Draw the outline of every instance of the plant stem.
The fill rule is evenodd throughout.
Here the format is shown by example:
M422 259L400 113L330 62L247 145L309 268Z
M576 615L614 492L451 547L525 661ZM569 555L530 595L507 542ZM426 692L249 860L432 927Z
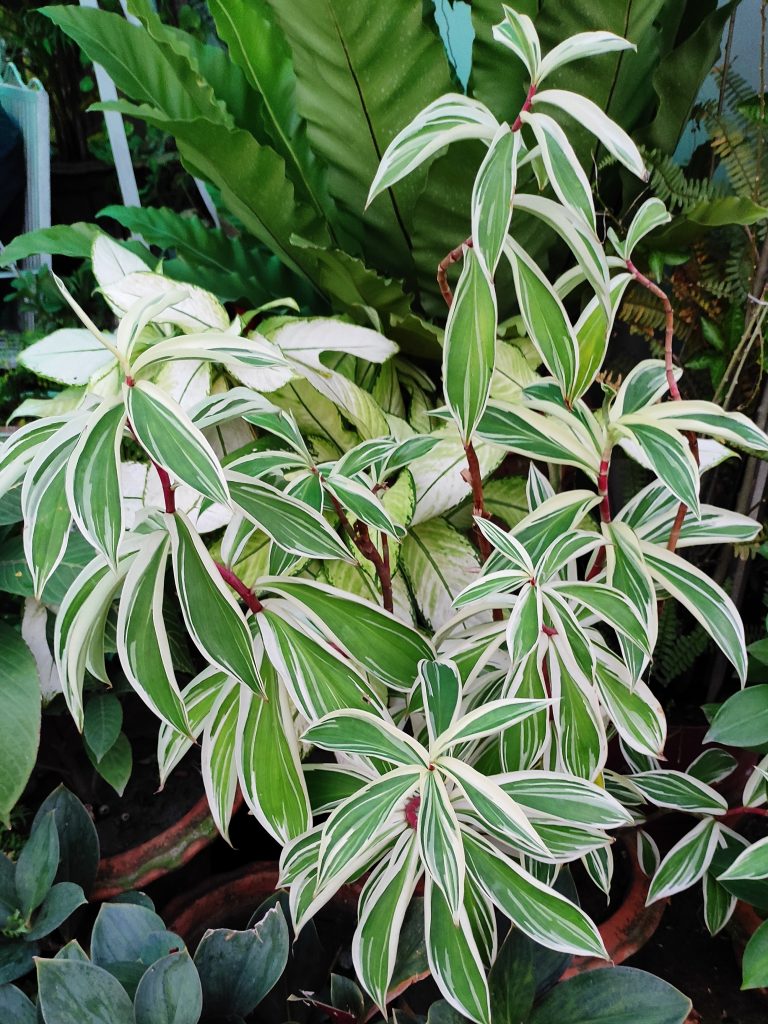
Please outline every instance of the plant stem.
M388 541L384 533L380 534L382 540L383 558L371 538L367 525L357 520L353 526L350 522L342 505L332 493L326 492L337 514L342 528L347 534L363 556L373 564L381 589L384 608L391 613L394 609L391 570Z
M628 269L636 281L659 299L663 306L665 314L665 341L664 345L666 377L670 396L673 401L681 401L681 395L675 377L673 355L674 323L674 311L668 296L658 285L639 271L629 258L626 263ZM688 508L681 501L668 540L667 547L670 552L675 551ZM700 464L697 438L692 432L687 432L686 435L691 452L697 465Z
M609 474L611 455L611 448L607 447L602 455L598 475L598 493L601 499L599 509L602 523L610 523L612 519L609 491ZM586 578L590 580L597 576L604 568L606 556L606 547L604 543L597 553L593 564Z
M465 247L470 248L474 245L471 237L469 237L448 253L439 263L436 277L442 295L448 307L451 307L453 300L453 293L447 279L447 272L450 266L460 261L463 257L463 251Z
M465 453L467 461L469 481L472 489L473 505L473 515L478 518L488 518L485 510L482 477L479 461L473 445L470 440L465 446ZM476 525L475 527L476 535L483 564L491 554L491 545Z
M223 581L231 587L245 603L255 615L263 611L263 605L250 588L230 569L220 563L214 563Z

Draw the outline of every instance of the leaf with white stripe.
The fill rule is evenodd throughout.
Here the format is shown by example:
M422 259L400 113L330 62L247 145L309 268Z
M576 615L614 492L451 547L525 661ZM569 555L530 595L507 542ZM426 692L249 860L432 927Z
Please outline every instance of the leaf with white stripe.
M663 425L649 422L644 413L625 416L620 422L621 433L619 442L629 455L647 466L681 502L698 514L699 508L699 470L686 439L677 431ZM644 459L639 458L634 445L638 447Z
M599 647L596 651L596 663L595 680L602 703L622 739L633 749L655 759L662 756L667 733L666 719L661 705L649 687L640 679L633 680L622 661L606 650Z
M356 480L333 472L322 479L323 485L339 502L345 511L352 512L353 516L374 529L384 532L396 539L401 539L405 533L404 527L393 520L382 503L368 487Z
M464 139L482 139L490 142L498 129L498 123L489 110L481 103L461 94L452 93L444 95L427 106L388 145L370 188L367 205L380 193L405 177L435 153L452 142Z
M123 511L119 472L120 450L126 418L123 402L116 399L107 399L101 407L89 418L68 462L65 478L65 489L71 512L78 528L95 549L102 553L112 567L116 566L118 550L123 535Z
M190 735L190 727L183 698L176 679L171 651L163 615L163 600L165 585L165 574L170 544L168 533L157 531L148 537L132 563L125 580L119 607L116 632L117 648L122 667L131 685L141 698L161 720L182 734Z
M549 180L556 194L564 206L581 216L591 228L595 230L595 211L590 184L564 131L553 118L545 114L525 112L522 116L522 122L530 127L540 149Z
M421 786L421 800L418 812L418 840L422 860L432 881L441 889L452 914L454 925L457 926L464 898L464 877L465 867L460 825L440 772L432 771L425 774Z
M231 499L248 519L263 530L282 548L295 554L317 558L353 561L347 549L338 536L322 516L311 506L267 483L263 480L256 480L242 474L229 471L227 475Z
M0 446L0 497L4 496L25 474L28 467L37 453L39 446L51 439L68 421L66 417L48 417L42 420L31 422L14 431Z
M690 431L711 436L757 453L763 457L768 454L768 436L742 413L725 411L714 403L703 401L683 401L658 404L644 410L642 416L648 420L669 425L681 431Z
M742 683L746 680L747 662L744 629L739 613L729 596L698 568L674 553L657 546L640 542L647 566L656 583L682 604L696 618L734 666Z
M519 723L529 716L551 705L551 700L547 699L507 698L488 702L463 716L449 729L440 736L432 752L435 757L449 750L457 744L493 735Z
M501 254L503 242L509 228L512 210L511 205L516 183L518 154L520 149L520 133L512 133L508 124L501 124L480 167L474 182L471 207L472 237L475 249L489 279L492 280Z
M494 782L532 817L549 818L575 824L583 824L605 829L621 827L631 824L633 819L618 800L597 784L565 773L538 770L513 772L492 777Z
M595 103L583 96L566 90L552 89L537 92L533 100L534 110L543 105L554 106L572 117L576 123L591 132L610 153L640 179L647 180L648 174L639 151L629 135L605 114Z
M274 668L265 661L260 668L265 688L265 699L260 699L243 687L241 691L236 754L237 770L244 799L259 823L281 844L302 835L311 825L309 798L302 771L299 747L294 723L286 692L279 683Z
M610 626L617 634L625 637L639 647L649 657L651 652L643 620L632 602L616 588L605 584L582 581L555 581L549 585L552 590L582 606Z
M453 662L430 660L420 662L417 684L420 688L430 744L434 744L438 737L448 730L456 722L461 706L462 684L458 670Z
M719 815L727 812L727 802L724 797L709 786L694 777L679 771L670 769L660 769L631 775L629 782L650 802L661 807L667 807L693 814Z
M246 684L257 693L263 690L255 660L251 635L245 617L221 578L215 564L199 536L182 513L165 517L171 538L175 581L182 612L191 638L198 649L210 662Z
M733 861L727 869L718 876L721 881L753 881L768 878L768 836L758 840L741 852Z
M574 34L550 50L542 59L538 69L537 82L542 82L547 75L573 61L617 51L637 48L631 43L622 37L608 31L593 31Z
M596 926L580 908L536 879L512 860L490 845L464 832L464 843L468 870L497 907L523 932L535 941L547 947L576 955L605 958L607 954Z
M701 879L711 862L718 845L720 830L719 826L713 818L704 818L674 846L663 859L651 882L646 903L650 904L685 890Z
M352 957L356 975L381 1010L386 1016L387 996L395 966L403 923L421 869L415 833L404 833L385 863L384 868L370 885L364 906L360 909L358 922L352 941Z
M433 978L444 997L454 1009L478 1024L491 1024L488 988L481 955L473 935L470 921L465 908L461 908L457 924L449 905L439 888L428 877L425 881L425 924L427 957Z
M428 762L425 750L406 733L388 722L368 712L348 710L332 712L313 724L303 734L302 740L328 750L359 754L366 757L379 758L401 766L418 766L426 769Z
M227 487L221 467L212 448L200 430L196 428L182 407L150 381L137 381L133 386L123 388L131 428L140 444L152 460L171 473L174 477L215 502L228 504L229 499Z
M539 38L533 21L527 15L519 13L509 6L503 4L504 20L500 23L493 26L492 31L494 40L509 48L525 65L533 81L537 80L541 63L541 52Z
M600 456L582 443L561 423L523 405L514 406L493 402L487 406L477 428L477 434L482 438L530 458L557 464L575 466L596 479Z
M482 416L489 396L495 361L497 314L495 291L479 258L472 248L464 247L463 265L446 324L443 354L443 386L447 403L458 426L462 441L469 442Z
M169 775L193 745L193 740L189 737L199 738L222 690L239 684L223 671L209 666L192 679L185 688L182 695L186 714L189 725L189 736L181 733L161 721L158 739L157 757L160 779L160 787L163 788Z
M229 843L228 833L237 787L237 766L235 757L238 728L239 700L239 689L234 687L221 693L212 711L210 720L204 733L201 751L201 764L204 786L212 817L221 835Z

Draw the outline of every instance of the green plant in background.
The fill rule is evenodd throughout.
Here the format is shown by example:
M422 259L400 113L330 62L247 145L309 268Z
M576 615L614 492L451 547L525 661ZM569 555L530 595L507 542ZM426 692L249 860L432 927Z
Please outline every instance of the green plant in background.
M194 282L220 295L255 305L290 293L319 313L330 309L385 332L408 350L439 356L434 328L420 317L443 319L443 305L434 280L435 266L465 233L463 211L469 203L480 147L470 140L445 157L434 156L364 213L365 198L382 154L399 129L424 105L452 88L452 70L428 13L406 0L385 9L368 3L295 6L282 0L207 4L225 50L160 20L149 3L136 1L129 9L143 22L140 28L109 12L67 6L46 9L46 14L108 70L126 99L117 108L173 136L185 166L214 186L240 237L224 239L194 218L179 218L166 209L109 211L123 224L166 252L177 252L192 270ZM606 2L572 5L567 12L553 0L535 5L543 45L549 49L574 32L597 28L628 36L639 52L609 51L586 72L572 63L556 73L555 86L588 92L597 104L646 145L671 155L718 49L722 27L735 4L655 2L638 13L632 4ZM473 2L471 12L475 37L469 95L512 121L525 97L524 69L510 65L492 39L497 3ZM531 219L520 237L538 259L554 252L552 238ZM572 138L584 166L590 167L597 143L589 133L576 132ZM30 242L39 251L60 251L61 239L42 236ZM256 253L269 274L237 273ZM618 179L601 184L601 193L620 206ZM502 316L512 312L511 287L500 291ZM521 184L533 182L533 164L521 169ZM191 279L175 259L168 275ZM22 239L7 258L19 256L29 246ZM397 64L386 57L397 46Z
M627 41L607 31L575 35L544 54L532 21L507 7L494 33L508 62L524 66L529 84L516 117L501 121L478 100L451 93L430 103L390 142L370 190L372 211L442 146L464 137L484 144L462 239L441 268L441 289L450 306L445 335L441 408L430 381L383 332L338 319L301 317L289 298L232 319L211 293L165 279L146 253L94 235L90 260L102 294L120 320L114 333L99 328L62 289L85 327L56 332L25 351L24 365L68 386L53 410L19 429L0 451L0 491L20 486L24 552L38 600L55 577L75 528L93 555L63 596L56 620L53 652L65 699L78 727L85 727L85 676L110 683L105 627L117 605L115 646L121 671L161 722L158 756L163 781L198 737L206 792L218 827L226 836L238 782L252 814L284 847L281 869L298 929L344 885L367 871L352 952L361 983L383 1011L387 1005L405 910L422 876L429 969L450 1006L480 1023L491 1017L489 973L498 953L497 910L519 930L555 951L602 955L602 941L584 911L555 888L568 863L580 859L594 882L607 892L612 874L611 830L634 823L653 902L704 880L710 929L722 928L734 903L712 897L744 841L725 824L726 802L710 785L733 767L729 758L706 756L683 773L660 767L667 727L662 709L643 679L656 642L658 598L679 601L700 623L745 680L744 627L728 595L675 549L752 540L760 524L700 500L700 474L728 454L722 441L765 456L768 437L742 415L680 397L668 330L665 360L641 360L617 387L604 382L601 408L588 405L624 289L634 279L669 308L669 299L632 262L638 244L670 219L659 199L643 202L623 239L610 232L611 257L598 239L593 193L560 116L578 120L635 175L645 176L641 155L627 134L588 98L548 81L573 62L627 50ZM564 241L573 263L552 283L516 229L520 218L551 230ZM692 815L692 829L663 859L642 828L648 806ZM616 511L609 497L610 462L618 448L648 470L652 479ZM576 470L560 491L532 464L522 498L521 481L487 480L508 453ZM171 653L165 608L179 608L201 671L183 687ZM509 266L521 317L498 338L496 279L502 256ZM607 744L617 733L626 770L607 769ZM532 165L551 193L528 193L521 170ZM335 755L319 765L302 761L305 744ZM490 519L485 494L494 492L507 529ZM658 1019L682 1021L688 1007L682 999ZM461 259L461 274L453 295L445 270ZM583 301L576 321L567 310L577 293ZM469 496L473 516L458 512Z

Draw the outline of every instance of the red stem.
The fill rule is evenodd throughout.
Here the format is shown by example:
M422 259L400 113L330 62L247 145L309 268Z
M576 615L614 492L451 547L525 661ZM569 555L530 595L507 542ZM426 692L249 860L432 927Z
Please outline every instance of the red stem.
M729 811L718 820L725 821L748 815L768 817L768 809L760 807L748 807L743 806L727 810Z
M465 446L465 452L468 465L468 476L472 491L474 516L478 518L488 518L485 510L482 477L479 461L472 442L468 442ZM491 554L491 545L476 525L475 530L482 561L484 563Z
M342 505L334 495L326 491L337 514L342 528L348 535L362 555L372 563L376 572L381 588L384 608L391 613L394 609L391 569L389 555L388 540L382 531L381 535L384 558L379 552L371 538L367 525L358 520L353 526L350 522Z
M238 595L246 604L253 613L257 614L263 611L263 605L247 585L230 569L220 563L215 563L217 569L221 577Z
M520 112L511 127L511 132L518 132L522 127L522 116L531 109L533 100L536 93L536 84L532 83L529 88L526 98Z
M662 288L639 271L631 260L627 258L626 265L635 280L661 301L665 314L665 341L664 345L666 377L670 396L673 401L681 401L681 395L675 377L673 355L674 323L674 312L669 298ZM668 550L675 551L688 508L682 501L678 509L667 543ZM688 444L697 465L700 464L697 438L692 432L686 432Z

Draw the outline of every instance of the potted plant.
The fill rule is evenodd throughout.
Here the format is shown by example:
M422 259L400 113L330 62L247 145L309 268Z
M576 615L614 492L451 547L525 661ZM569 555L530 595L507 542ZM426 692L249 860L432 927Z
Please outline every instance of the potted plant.
M644 201L623 236L609 232L610 257L597 234L594 196L559 116L577 119L635 176L646 175L641 155L627 134L589 99L546 82L563 65L628 48L610 31L576 35L544 54L531 20L505 7L495 39L526 72L528 90L515 117L499 121L483 103L456 93L437 98L397 134L384 154L369 195L372 203L454 138L473 138L485 146L461 237L440 265L440 283L449 311L443 342L441 397L383 332L338 319L280 315L271 308L233 319L210 292L172 283L137 254L97 236L91 261L102 292L121 320L109 334L84 315L80 334L41 341L31 359L76 359L86 380L69 413L30 422L0 449L3 481L23 480L24 545L36 595L56 570L74 524L94 554L68 589L56 619L54 650L65 699L76 725L83 728L85 671L106 679L104 628L116 605L116 656L128 682L161 722L158 758L165 779L198 739L211 816L226 836L238 785L252 814L283 847L279 873L298 934L344 885L363 881L351 954L359 983L386 1014L405 915L420 881L427 960L434 983L454 1011L481 1023L490 1020L493 966L500 956L497 915L541 946L569 955L606 957L599 930L565 888L566 865L579 860L598 887L609 888L615 831L640 826L640 863L652 875L647 900L655 904L704 878L714 925L728 917L718 880L736 869L719 861L737 842L723 821L728 805L712 785L724 768L708 759L683 772L658 766L667 732L663 709L643 679L657 638L657 599L677 600L705 627L743 680L746 666L743 626L727 594L675 548L755 537L758 522L700 502L700 474L731 444L765 456L768 437L744 416L681 397L672 354L673 322L668 297L633 261L638 242L669 220L660 200ZM668 314L665 359L640 361L618 384L598 380L618 303L630 280L652 293ZM508 530L490 513L491 474L510 451L529 460L525 514ZM574 264L551 282L516 233L524 221L557 233ZM173 663L163 609L176 602L202 668L183 688ZM569 1005L564 988L583 1001L617 975L599 972L570 980L519 1014L541 1022ZM651 480L619 509L610 501L610 469L624 454L644 466ZM506 260L520 317L508 341L497 340L497 270ZM650 830L657 810L681 812L693 827L660 859ZM683 1022L688 1001L654 988L646 1018ZM155 486L130 505L126 468ZM473 516L462 530L445 517L470 494ZM522 192L520 170L531 166L548 193ZM608 738L619 736L622 764L608 768ZM534 463L575 470L546 477ZM204 534L205 516L218 521L218 536ZM454 292L447 271L462 263Z

